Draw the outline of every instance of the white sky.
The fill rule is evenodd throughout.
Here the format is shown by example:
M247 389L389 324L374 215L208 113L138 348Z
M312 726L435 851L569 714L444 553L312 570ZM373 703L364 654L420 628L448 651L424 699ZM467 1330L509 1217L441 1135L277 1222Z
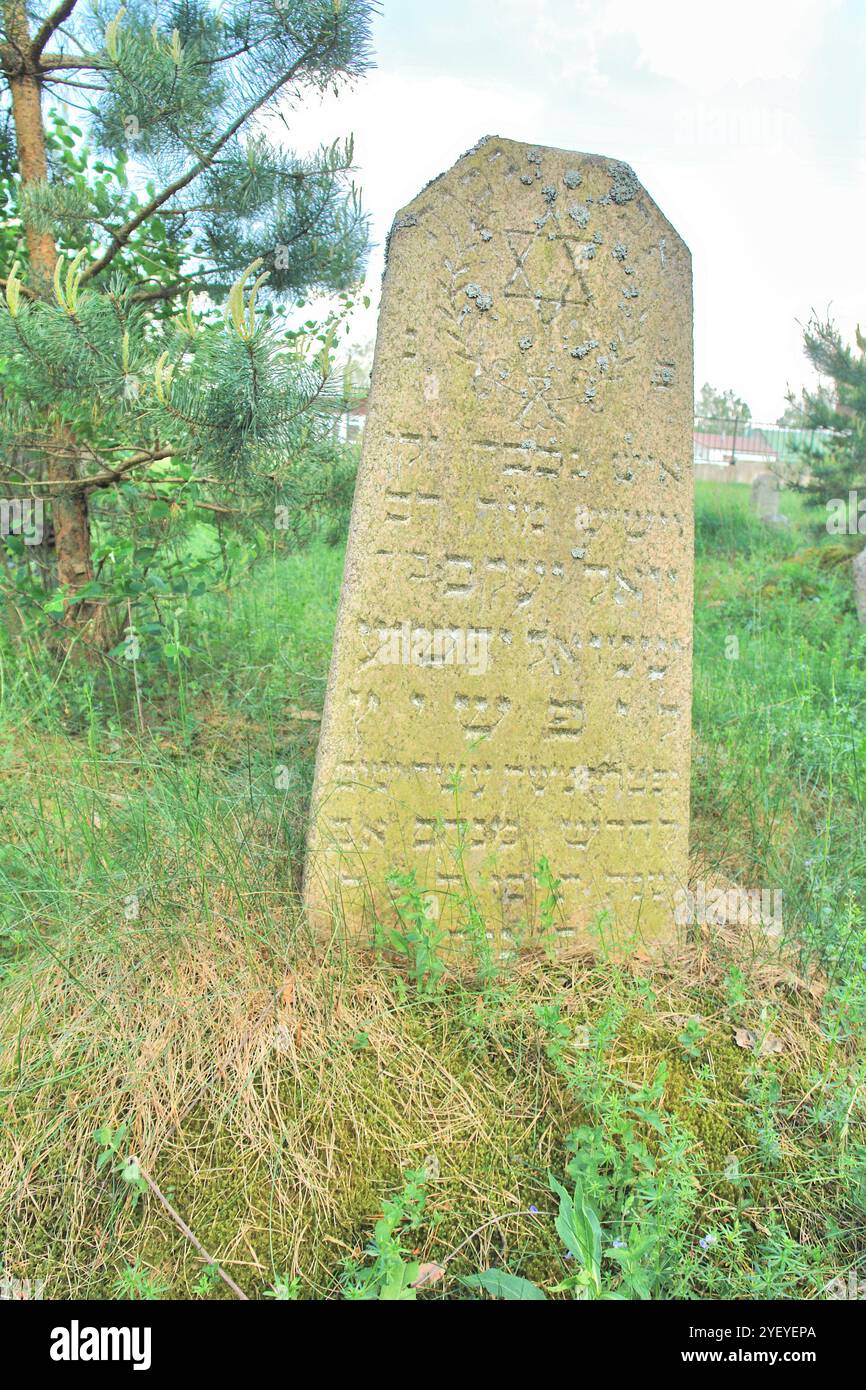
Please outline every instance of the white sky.
M596 0L386 0L373 32L377 68L352 91L314 102L289 118L299 148L353 132L360 184L376 241L366 285L374 304L351 323L353 341L374 336L384 239L396 211L481 137L489 133L626 160L692 250L695 280L696 382L732 388L749 403L756 420L773 420L783 411L787 386L798 388L809 379L800 324L828 308L849 338L859 317L866 325L866 82L866 6L859 0Z

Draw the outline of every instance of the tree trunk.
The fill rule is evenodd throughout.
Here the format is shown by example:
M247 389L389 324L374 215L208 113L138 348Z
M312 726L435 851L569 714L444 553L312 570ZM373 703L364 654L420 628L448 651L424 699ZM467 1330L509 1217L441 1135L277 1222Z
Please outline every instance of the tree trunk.
M38 61L35 57L23 0L4 0L5 29L13 57L6 75L10 86L21 186L47 181L48 170L42 111ZM58 582L73 594L94 578L87 493L82 489L64 486L51 491ZM58 256L52 234L37 230L25 216L24 225L29 261L31 288L44 297L49 297ZM76 630L87 629L83 634L90 643L101 644L107 639L103 605L83 602L68 609L65 623ZM70 448L46 455L44 477L53 482L74 483L78 476L72 439L64 434L61 442Z

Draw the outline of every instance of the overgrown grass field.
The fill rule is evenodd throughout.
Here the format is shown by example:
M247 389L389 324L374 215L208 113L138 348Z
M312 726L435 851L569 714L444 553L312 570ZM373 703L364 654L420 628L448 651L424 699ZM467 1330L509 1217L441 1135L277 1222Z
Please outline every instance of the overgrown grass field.
M611 962L579 952L552 962L537 950L513 966L421 976L389 949L315 954L296 906L303 836L343 555L321 542L263 565L241 586L180 608L173 659L143 649L137 668L140 705L125 663L58 669L38 653L2 645L0 1029L0 1278L44 1284L45 1297L237 1297L225 1275L248 1297L821 1297L831 1279L866 1276L866 1116L864 1112L866 639L854 612L848 555L785 493L789 527L766 529L749 514L747 489L697 485L693 823L693 877L782 893L784 929L699 927L663 958Z

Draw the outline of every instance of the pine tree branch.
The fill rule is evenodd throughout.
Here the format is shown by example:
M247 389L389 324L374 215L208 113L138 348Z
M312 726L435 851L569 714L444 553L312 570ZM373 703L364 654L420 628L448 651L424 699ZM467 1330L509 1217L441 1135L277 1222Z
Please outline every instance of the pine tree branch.
M176 498L152 492L142 492L138 494L148 500L159 502L167 502L171 505L184 508L207 510L220 515L244 515L244 509L239 507L228 507L211 502L189 498ZM161 483L165 480L160 479Z
M62 54L49 54L40 58L39 63L40 73L45 73L64 70L84 69L105 71L110 65L97 54L74 55Z
M237 117L213 144L208 152L185 173L157 194L118 230L113 235L113 244L94 262L90 264L81 276L81 284L85 283L106 268L124 247L133 233L165 203L187 186L210 166L218 153L239 130L285 85L295 77L315 50L310 47Z
M167 447L160 450L144 451L120 463L114 468L108 467L103 472L81 480L81 486L88 492L114 485L127 473L133 469L147 463L155 462L165 458L181 456L183 451L172 447Z
M18 283L19 292L26 298L33 301L37 300L39 297L35 292L19 281ZM0 287L5 291L8 283L7 279L0 277Z
M144 451L120 462L115 467L107 466L102 472L82 478L27 479L19 482L8 478L4 480L3 486L26 489L32 493L34 489L50 489L49 495L56 495L56 491L86 493L98 489L107 488L119 482L124 475L139 466L171 457L181 457L183 451L172 446L161 449Z
M129 297L129 302L142 303L152 303L173 298L177 294L185 289L194 289L198 287L189 280L179 280L169 285L150 290L139 289L131 293Z
M100 94L104 93L105 88L95 83L72 80L71 78L63 76L57 78L44 73L42 77L43 83L56 83L61 85L66 89L77 89L94 91ZM92 115L92 108L80 106L76 108Z
M233 273L230 268L223 268L217 266L202 268L165 286L159 286L153 289L138 288L129 295L129 303L151 303L171 299L179 293L207 291L210 287L209 278L223 278Z
M71 14L79 0L62 0L55 11L46 18L34 37L31 51L33 58L38 59L55 32Z

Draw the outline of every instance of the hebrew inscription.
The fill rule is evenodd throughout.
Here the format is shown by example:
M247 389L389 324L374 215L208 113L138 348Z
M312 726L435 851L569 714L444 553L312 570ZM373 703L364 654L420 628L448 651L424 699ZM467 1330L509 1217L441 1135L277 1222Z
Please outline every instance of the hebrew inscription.
M390 239L370 402L316 771L305 883L306 906L317 928L368 931L374 919L395 920L387 872L414 873L432 918L459 934L468 882L478 899L486 929L502 951L534 929L549 888L537 866L545 858L560 889L554 925L564 944L602 931L606 941L654 940L673 934L673 895L687 879L692 583L692 323L690 253L627 166L608 159L488 138L428 187L397 217Z

